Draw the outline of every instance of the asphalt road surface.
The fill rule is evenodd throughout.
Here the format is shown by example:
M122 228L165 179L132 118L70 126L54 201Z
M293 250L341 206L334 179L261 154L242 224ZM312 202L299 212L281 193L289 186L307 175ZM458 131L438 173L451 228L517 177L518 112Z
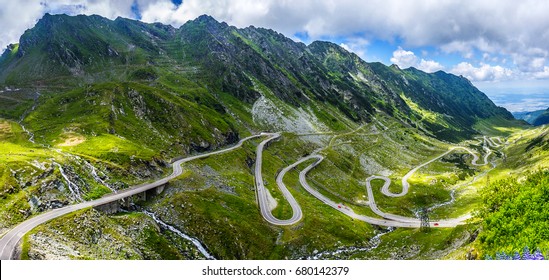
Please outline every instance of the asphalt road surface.
M284 220L279 219L273 216L268 204L268 200L267 191L264 184L262 173L262 157L264 146L269 142L280 137L280 134L276 133L270 134L263 134L271 137L263 141L257 146L256 153L255 178L256 193L261 215L266 221L272 224L282 226L294 224L301 220L303 214L301 208L298 203L289 191L282 181L282 179L287 172L299 164L301 162L297 162L287 167L281 171L277 177L276 182L285 199L286 199L292 208L293 214L290 219Z
M299 177L301 185L312 195L324 203L337 210L354 219L361 220L376 225L398 227L407 227L416 228L421 226L421 221L416 218L402 216L383 212L378 207L375 201L371 185L371 181L377 179L385 181L380 192L390 197L399 197L407 194L410 186L408 180L417 170L435 161L456 150L461 149L471 154L473 157L471 164L476 166L480 166L488 164L488 158L492 152L487 146L498 147L500 146L485 136L477 145L481 144L486 153L483 159L484 163L478 163L479 157L474 151L468 148L459 146L451 148L446 152L410 170L402 179L403 190L399 194L392 193L389 189L391 181L388 177L382 176L370 176L366 181L368 198L369 200L368 204L374 213L375 213L384 219L381 219L357 214L342 203L337 203L323 195L308 184L306 178L307 173L321 162L325 158L321 155L310 155L301 159L287 168L291 169L297 165L307 160L316 159L316 161L309 165L301 172ZM454 227L461 224L464 224L467 219L471 218L470 213L457 218L451 219L446 219L430 222L430 227ZM277 181L283 181L279 174ZM504 142L500 139L496 139L501 143Z
M3 236L0 240L0 260L6 260L11 259L20 240L24 235L37 226L56 218L81 209L103 205L115 201L135 195L165 184L175 178L182 174L182 169L181 164L190 161L206 157L231 151L240 147L246 140L272 134L261 133L261 134L248 137L242 139L234 146L224 149L212 152L189 157L175 161L173 164L173 172L168 176L154 182L139 185L114 193L105 196L99 199L95 200L67 206L49 211L34 217L18 225Z
M377 179L386 181L380 191L385 195L392 197L399 197L407 194L410 186L408 180L417 170L429 164L458 149L465 150L473 156L471 164L479 166L488 164L488 158L492 152L487 146L499 147L503 141L497 137L499 144L485 136L478 144L483 144L483 148L486 152L482 164L478 163L479 157L474 151L465 147L453 147L446 152L410 170L402 179L403 190L399 193L393 193L388 189L392 180L383 176L371 176L366 180L369 205L373 212L383 218L375 218L358 214L343 204L335 202L320 193L309 185L306 179L306 175L325 158L321 155L315 154L304 157L281 171L276 178L277 185L285 198L291 206L293 213L292 217L286 220L282 220L273 216L268 205L268 197L262 175L262 154L266 144L280 137L280 133L260 133L262 134L248 137L241 140L234 146L221 150L189 157L174 161L172 174L155 182L138 185L117 193L113 193L96 200L67 206L49 211L34 217L18 225L0 239L0 259L4 260L11 259L18 243L23 236L37 226L56 218L81 209L103 205L138 194L165 184L183 173L181 164L194 160L231 151L242 146L244 142L250 139L263 136L269 137L258 145L256 151L255 180L257 199L262 217L269 223L282 226L294 224L302 219L303 214L300 206L284 184L283 179L286 173L305 161L317 159L299 173L300 182L304 189L319 200L333 208L354 219L381 226L417 228L421 226L421 220L414 218L401 216L383 212L376 205L371 186L371 181ZM454 219L442 220L429 222L432 227L454 227L464 223L471 215L466 215Z

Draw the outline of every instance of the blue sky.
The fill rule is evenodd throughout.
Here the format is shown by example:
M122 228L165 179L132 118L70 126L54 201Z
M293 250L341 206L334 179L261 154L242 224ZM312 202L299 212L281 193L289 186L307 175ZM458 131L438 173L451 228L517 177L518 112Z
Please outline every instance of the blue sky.
M208 14L219 20L238 27L246 27L251 25L273 29L293 39L307 44L315 40L332 41L357 54L368 62L378 61L388 65L397 63L401 68L414 67L429 72L441 70L466 77L499 104L513 111L520 108L537 109L549 106L549 101L530 102L528 96L536 94L538 98L549 92L549 1L537 0L512 1L508 0L444 0L440 1L356 0L261 0L88 0L20 1L0 0L0 49L17 41L20 35L46 13L87 14L97 14L113 19L119 16L137 19L147 22L160 22L177 27L202 14ZM522 97L529 106L517 106L515 97L505 98L512 95Z

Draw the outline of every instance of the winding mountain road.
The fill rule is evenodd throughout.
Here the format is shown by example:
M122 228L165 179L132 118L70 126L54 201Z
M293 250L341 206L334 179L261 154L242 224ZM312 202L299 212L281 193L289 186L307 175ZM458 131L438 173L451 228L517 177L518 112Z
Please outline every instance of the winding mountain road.
M165 184L182 174L182 169L181 164L194 160L207 157L214 155L228 152L241 147L244 142L250 139L273 134L262 133L260 134L247 137L242 139L234 146L224 149L212 152L189 157L178 160L173 163L173 172L168 176L154 182L142 184L114 193L105 196L96 200L84 202L55 209L41 214L23 222L5 234L0 240L0 260L6 260L11 259L19 242L23 236L37 226L59 217L85 208L103 205L125 198L141 193Z
M271 137L263 141L257 146L256 151L255 180L257 198L261 214L266 221L272 224L282 226L294 224L301 220L302 216L302 210L298 203L289 191L282 181L282 179L287 172L299 164L299 161L287 167L280 172L276 179L277 185L285 198L291 206L293 214L291 218L286 220L282 220L274 217L269 207L268 200L267 191L264 184L262 173L262 157L264 146L269 142L280 137L280 134L276 133L270 134L263 134Z
M456 150L464 150L473 156L471 164L477 166L482 166L488 164L488 158L492 152L487 146L487 144L494 147L501 146L495 143L490 144L490 138L484 137L477 145L483 144L483 148L486 152L483 159L484 163L478 163L480 157L472 150L468 148L459 146L450 148L448 151L410 170L402 179L402 184L403 188L401 192L396 194L391 192L389 188L391 181L388 177L382 176L372 176L366 179L366 188L369 201L368 204L374 213L384 219L375 218L358 214L351 209L340 203L335 202L320 193L309 185L306 179L307 173L321 162L325 158L321 155L315 154L304 157L286 168L284 173L281 172L277 178L277 182L280 186L285 173L301 163L313 159L317 160L300 172L299 177L300 182L304 189L312 195L324 203L350 217L359 220L372 224L384 226L417 228L421 226L421 221L416 218L402 216L383 212L377 207L372 190L371 181L377 179L384 180L384 184L381 189L382 194L391 197L399 197L407 194L410 186L408 179L417 171L421 168L443 157ZM429 222L431 227L454 227L463 223L471 217L470 213L456 218L433 221ZM502 139L497 139L501 143Z
M486 143L491 147L493 148L497 148L501 146L503 142L502 141L499 137L495 137L489 138L485 136L483 138ZM495 143L497 142L494 140L498 140L499 143Z
M356 213L351 209L344 206L340 203L335 202L323 195L315 189L310 186L307 181L306 178L307 173L321 162L325 158L320 155L310 155L306 157L299 160L301 162L312 159L316 159L316 161L311 164L304 169L299 173L299 179L302 186L305 190L318 199L329 206L342 213L354 219L360 220L368 223L378 225L390 227L409 227L413 228L420 227L420 222L415 223L402 222L376 218L371 217L362 215Z
M459 146L450 148L448 151L414 168L407 173L401 180L402 184L402 191L399 193L394 193L389 190L390 183L390 179L386 177L376 176L387 181L389 182L383 186L381 192L387 196L392 197L399 197L403 196L407 194L410 186L408 180L415 172L421 168L434 162L454 151L459 149L464 150L473 156L471 164L477 166L482 166L488 164L488 157L491 155L492 151L483 144L483 147L486 153L483 159L484 163L478 163L479 157L474 151L468 148Z
M307 173L321 162L325 158L320 155L311 155L306 158L307 160L315 158L318 159L301 171L299 175L300 182L306 191L324 203L342 213L354 219L360 220L371 224L390 227L420 228L422 222L418 219L399 216L385 213L378 209L373 198L370 187L368 194L369 198L369 204L373 211L385 219L375 218L355 213L353 210L345 206L341 203L337 203L323 195L309 185L306 179ZM469 218L467 215L456 219L452 219L435 221L431 221L430 225L434 227L454 227L463 223L463 221ZM371 177L370 176L369 180L376 179Z
M366 179L367 191L369 201L368 204L374 213L383 218L375 218L358 214L351 209L326 197L309 185L305 176L325 158L321 155L315 154L304 157L283 169L276 178L277 185L285 198L291 206L293 213L291 218L284 220L274 217L269 207L267 190L264 183L262 173L262 155L266 144L280 137L280 133L261 133L261 134L243 138L234 146L224 149L181 159L174 162L172 166L173 170L170 175L154 182L139 185L114 193L105 196L99 199L80 203L52 210L34 217L18 225L3 236L0 240L0 259L4 260L11 259L19 242L24 235L37 226L56 218L81 209L103 205L132 196L165 184L182 174L181 164L194 160L231 151L240 147L246 141L250 139L265 136L269 137L259 144L256 149L255 182L257 199L262 217L268 222L275 225L283 226L295 224L302 219L303 214L300 206L283 182L285 174L302 163L313 159L317 159L299 173L299 180L304 189L322 202L352 218L376 225L391 227L398 227L417 228L421 226L421 220L383 212L376 205L370 181L378 179L386 181L380 191L385 195L391 197L399 197L407 194L410 186L408 180L417 170L433 162L458 149L464 150L473 156L471 164L477 166L488 165L488 158L493 151L486 146L497 147L502 145L484 136L480 143L486 152L482 164L478 163L479 157L475 152L468 148L459 146L451 148L446 152L410 170L402 179L402 192L393 194L389 189L391 181L387 176L372 176ZM463 223L470 218L469 214L457 218L430 222L430 226L443 227L454 227ZM501 143L501 139L496 139Z

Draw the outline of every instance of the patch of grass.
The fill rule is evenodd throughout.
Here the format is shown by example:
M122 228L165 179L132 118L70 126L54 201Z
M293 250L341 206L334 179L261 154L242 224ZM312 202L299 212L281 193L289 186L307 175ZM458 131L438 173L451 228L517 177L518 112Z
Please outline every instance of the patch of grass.
M30 246L31 246L29 242L29 234L27 234L23 236L21 243L21 252L20 259L23 260L29 260L29 254Z
M472 225L460 226L454 228L447 228L431 229L426 232L419 229L407 229L401 228L396 230L381 237L381 242L378 247L370 251L357 253L349 258L354 259L443 259L455 250L468 244L471 242L471 235L474 231L476 227Z
M511 121L498 116L499 117L493 117L486 119L482 120L478 120L474 126L475 129L485 135L502 136L507 137L514 133L519 132L529 127L529 126L520 121L515 120Z
M540 249L544 252L549 250L549 212L546 206L549 201L549 173L545 171L541 171L527 175L526 181L519 182L516 178L511 178L494 182L482 190L482 199L483 205L479 215L484 219L483 230L479 236L480 243L484 255L494 255L498 252L505 252L509 254L520 251L525 247Z
M142 159L147 160L153 157L155 154L154 150L147 149L135 144L135 143L114 135L105 134L100 136L94 137L78 145L64 148L66 150L75 154L81 154L90 156L104 160L121 164L126 165L130 164L134 160Z
M51 251L60 254L56 257L79 259L184 259L195 256L188 241L184 241L179 237L164 233L150 217L142 213L121 213L110 216L105 215L92 209L84 209L67 215L39 226L23 237L23 257L27 259L41 256L35 250L48 250L40 240L49 239L52 244L62 243L70 248L56 248Z
M166 238L159 234L159 232L155 230L148 228L143 229L144 241L144 245L150 248L154 248L154 252L159 255L159 259L164 260L174 260L181 259L181 256L177 250L177 249L172 246ZM150 259L151 256L144 255L144 259Z
M104 195L112 192L111 191L111 190L105 186L96 184L92 189L83 196L83 199L87 201L94 200L100 198Z
M449 128L450 126L441 114L424 109L403 94L400 95L400 96L412 110L422 118L418 121L425 121L438 124L445 128Z

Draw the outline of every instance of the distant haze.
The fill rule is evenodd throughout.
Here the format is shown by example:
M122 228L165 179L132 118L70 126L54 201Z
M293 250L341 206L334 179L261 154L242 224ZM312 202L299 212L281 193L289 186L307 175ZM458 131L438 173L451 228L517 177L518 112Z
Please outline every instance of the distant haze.
M496 105L501 106L512 112L530 112L538 110L543 110L549 108L549 86L546 85L546 81L512 81L514 82L494 83L475 83L475 85L491 99Z

